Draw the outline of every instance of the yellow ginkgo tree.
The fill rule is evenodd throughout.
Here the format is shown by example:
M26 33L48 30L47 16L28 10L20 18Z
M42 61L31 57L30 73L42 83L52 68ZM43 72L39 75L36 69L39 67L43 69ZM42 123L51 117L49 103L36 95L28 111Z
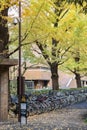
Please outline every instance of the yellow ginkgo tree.
M73 4L70 4L70 5L64 0L63 1L59 0L60 1L54 0L37 0L38 1L34 0L30 1L30 6L27 6L25 13L24 11L25 18L28 17L27 29L28 27L29 29L30 34L30 39L36 39L34 42L39 48L41 52L41 53L48 64L50 68L51 72L52 84L53 89L55 90L59 89L59 78L58 73L59 65L63 64L64 62L68 60L67 56L69 51L74 44L72 40L71 39L73 35L73 30L74 24L73 24L76 18L76 14L77 10ZM27 11L27 15L26 13Z
M82 14L79 15L78 13L76 21L74 22L73 35L72 40L74 44L74 45L69 52L70 57L67 62L63 64L63 66L73 73L75 75L76 83L78 88L81 87L82 87L81 80L81 76L83 76L87 74L87 20L86 15Z
M40 50L41 54L44 58L46 62L47 62L49 66L51 71L52 85L53 89L59 89L59 77L58 73L59 65L63 64L64 62L68 60L67 54L69 56L69 51L73 46L74 44L72 37L73 37L73 29L75 25L75 21L77 16L76 14L79 10L80 13L79 6L78 8L72 3L69 4L66 0L25 0L27 1L22 0L22 32L23 34L23 30L27 30L28 34L26 39L22 42L22 46L27 45L28 45L30 50L31 47L29 46L32 42L31 46L34 44L36 44ZM0 28L3 28L3 32L4 33L0 33L1 45L2 49L0 50L4 50L8 48L7 44L8 42L9 36L7 24L8 19L7 18L5 19L8 15L8 10L11 5L12 7L15 3L18 7L18 2L16 3L16 1L2 0L1 16L1 20ZM3 18L2 16L4 16L4 18ZM28 47L26 47L27 48L28 50ZM3 43L4 41L4 45Z

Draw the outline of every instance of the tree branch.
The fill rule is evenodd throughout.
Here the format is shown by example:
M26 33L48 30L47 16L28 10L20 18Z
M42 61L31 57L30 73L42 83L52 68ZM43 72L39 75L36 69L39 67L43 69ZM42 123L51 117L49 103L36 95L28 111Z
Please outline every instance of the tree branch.
M37 14L33 20L31 25L30 30L32 29L33 25L35 22L43 6L44 2L43 2L40 7Z
M36 43L39 48L41 51L43 56L46 60L49 65L52 64L50 62L49 55L46 54L45 55L43 46L37 39ZM45 44L44 42L45 46L47 45Z
M71 45L65 49L63 54L61 56L61 60L65 54L66 54L73 45L74 44Z

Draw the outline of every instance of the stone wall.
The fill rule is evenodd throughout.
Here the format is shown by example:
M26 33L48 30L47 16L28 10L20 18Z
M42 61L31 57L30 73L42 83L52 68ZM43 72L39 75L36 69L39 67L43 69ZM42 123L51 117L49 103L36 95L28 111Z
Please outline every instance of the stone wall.
M46 94L32 95L32 94L27 97L28 98L27 103L27 110L29 113L29 115L39 114L45 112L51 111L56 109L60 109L69 105L74 104L80 102L86 101L87 99L87 89L80 89L76 90L67 90L63 92L53 91L48 91L50 92Z

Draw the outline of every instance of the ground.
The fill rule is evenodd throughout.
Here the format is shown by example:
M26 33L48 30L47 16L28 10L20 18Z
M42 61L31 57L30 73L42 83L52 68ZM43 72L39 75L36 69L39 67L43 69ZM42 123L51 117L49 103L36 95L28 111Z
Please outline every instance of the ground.
M87 122L85 122L85 118L87 117L85 117L87 114L87 102L82 102L84 103L80 103L76 105L72 105L66 108L55 110L48 113L40 114L41 115L36 115L28 117L27 121L27 125L25 126L20 126L20 124L16 122L18 120L16 119L9 119L12 121L4 122L0 122L0 130L87 130Z

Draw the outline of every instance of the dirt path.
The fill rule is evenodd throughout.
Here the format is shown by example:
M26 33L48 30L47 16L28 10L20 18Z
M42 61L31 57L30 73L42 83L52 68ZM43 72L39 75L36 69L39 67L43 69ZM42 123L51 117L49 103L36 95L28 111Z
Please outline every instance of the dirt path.
M83 119L83 117L86 113L87 116L87 109L69 109L65 108L65 109L53 111L49 113L46 113L41 115L30 117L29 120L30 124L34 126L34 128L40 128L38 129L45 128L42 130L63 130L61 129L68 130L78 130L76 129L83 130L87 130L87 123L85 123L85 119Z
M87 102L83 102L85 103L81 103L76 105L69 106L69 107L58 110L52 111L48 113L44 113L39 115L32 116L31 115L28 119L27 125L25 126L21 126L21 128L19 123L15 122L15 118L14 120L14 124L9 123L5 124L6 123L2 124L1 122L0 126L0 130L87 130L87 123L86 123L84 118L85 114L87 117Z

